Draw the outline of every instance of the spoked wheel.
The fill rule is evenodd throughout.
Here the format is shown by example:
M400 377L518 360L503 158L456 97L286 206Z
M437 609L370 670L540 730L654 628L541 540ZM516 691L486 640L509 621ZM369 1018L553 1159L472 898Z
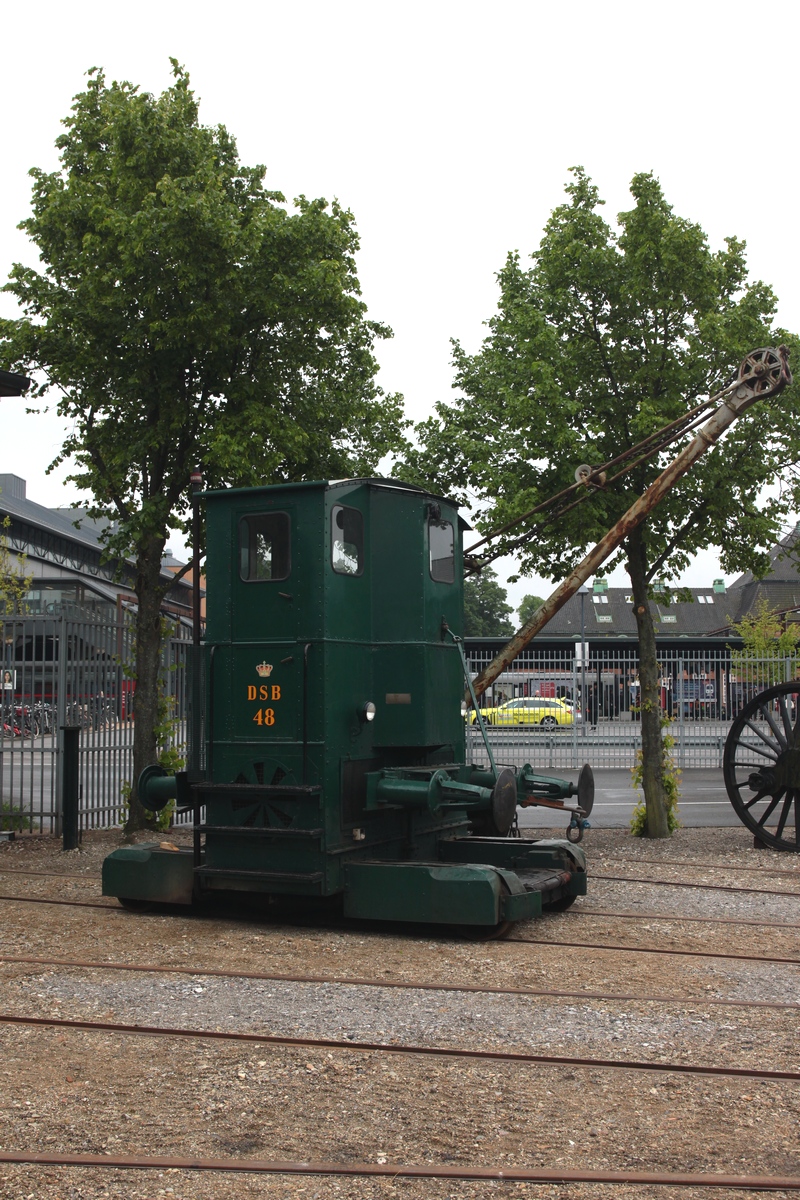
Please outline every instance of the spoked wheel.
M734 722L726 742L723 761L725 785L733 807L740 819L753 833L758 843L773 849L800 852L800 680L768 688L748 703Z

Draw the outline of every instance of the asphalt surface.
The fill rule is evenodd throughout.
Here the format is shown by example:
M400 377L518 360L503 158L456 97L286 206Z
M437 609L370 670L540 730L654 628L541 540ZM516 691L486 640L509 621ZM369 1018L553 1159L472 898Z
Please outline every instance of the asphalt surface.
M721 769L686 769L681 773L678 813L682 825L686 827L708 827L737 826L741 824L730 803L724 786ZM637 796L631 785L631 773L629 769L601 769L594 771L595 783L595 802L590 818L590 825L597 828L628 827ZM570 823L566 816L546 808L519 809L519 825L525 828L553 828ZM552 772L573 782L577 780L577 771Z

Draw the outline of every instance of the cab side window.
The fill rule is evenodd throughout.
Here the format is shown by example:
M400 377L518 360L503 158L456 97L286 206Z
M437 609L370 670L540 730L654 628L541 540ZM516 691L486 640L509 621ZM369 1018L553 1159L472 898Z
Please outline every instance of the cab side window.
M455 581L455 548L454 527L449 521L431 518L428 523L430 560L430 573L432 580L451 584Z
M243 516L239 524L240 577L246 581L271 581L287 579L291 568L290 551L290 519L288 513L281 512Z
M363 515L359 510L337 505L331 509L331 539L332 567L336 573L348 575L362 575L364 567L364 542Z

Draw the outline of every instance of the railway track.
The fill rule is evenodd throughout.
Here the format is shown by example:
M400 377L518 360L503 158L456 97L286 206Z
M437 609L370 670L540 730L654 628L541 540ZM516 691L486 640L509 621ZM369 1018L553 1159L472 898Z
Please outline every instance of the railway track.
M740 1000L678 995L599 992L461 983L442 983L414 980L389 980L371 977L251 972L197 967L134 963L8 955L0 953L0 964L63 967L72 969L186 976L191 978L204 977L254 981L370 987L397 990L436 991L475 994L546 997L587 1001L655 1003L703 1007L713 1006L753 1009L800 1010L800 1002L784 1001Z
M644 878L640 877L608 875L592 872L590 878L599 880L628 883L637 883L653 886L697 889L711 891L721 891L743 895L764 895L800 898L800 889L796 891L789 891L773 889L748 888L725 885L691 881L680 881Z
M694 881L668 880L644 877L608 875L591 870L587 877L604 881L647 884L654 886L682 887L704 890L733 892L739 894L769 895L800 898L800 870L795 871L777 869L768 871L769 874L794 876L798 881L798 890L790 891L775 889L751 888ZM85 874L14 869L0 867L0 875L15 875L44 877L58 879L79 879L86 882L99 882L101 877L96 874L89 875ZM726 868L721 866L713 867L703 864L703 869L728 870L735 872L741 870L765 873L763 868L734 867ZM645 862L655 865L669 865L687 866L677 861L661 864L657 864L655 860L640 860L636 864L631 860L613 860L617 861L631 861L633 866Z
M166 1170L267 1175L345 1177L546 1183L591 1183L615 1185L662 1185L671 1187L724 1188L748 1192L773 1191L800 1191L800 1176L741 1175L724 1173L624 1171L503 1167L495 1168L467 1165L352 1162L298 1162L260 1159L183 1157L154 1155L78 1154L0 1151L0 1163L93 1168L162 1171Z
M785 868L757 866L752 866L735 863L711 863L704 861L702 865L702 870L728 871L736 873L755 873L771 875L785 875L797 879L800 885L800 869ZM635 866L646 865L687 867L687 861L665 859L649 859L643 858L631 859L609 855L599 855L604 862L623 863Z
M800 1174L736 1173L735 1168L746 1164L732 1153L725 1172L699 1171L601 1170L592 1166L563 1167L550 1165L558 1162L557 1151L544 1157L548 1166L499 1166L505 1159L494 1153L486 1158L488 1165L465 1162L413 1162L400 1146L388 1162L363 1161L364 1151L353 1156L353 1161L337 1162L337 1146L320 1144L316 1152L320 1161L296 1161L304 1156L291 1148L286 1158L204 1158L184 1154L180 1145L170 1156L108 1153L94 1154L72 1153L69 1138L66 1151L50 1153L35 1149L0 1151L0 1162L9 1165L70 1168L93 1172L112 1169L129 1172L156 1171L218 1172L221 1176L242 1174L282 1176L289 1178L297 1176L415 1179L512 1182L535 1184L604 1184L615 1189L621 1186L711 1189L728 1189L746 1194L774 1191L800 1192ZM618 1088L641 1087L646 1096L650 1084L634 1083L638 1071L660 1086L671 1087L669 1076L684 1078L691 1097L706 1079L738 1080L741 1091L756 1091L743 1085L749 1079L768 1097L780 1095L780 1089L789 1088L793 1096L800 1079L800 1071L763 1069L755 1066L728 1066L717 1063L702 1065L678 1061L665 1062L641 1060L636 1056L637 1046L629 1044L626 1058L608 1058L508 1051L382 1041L359 1041L335 1037L300 1037L277 1035L196 1028L193 1021L188 1026L128 1025L119 1022L22 1015L13 1013L0 1013L0 1024L8 1029L53 1030L67 1039L66 1046L86 1045L85 1035L100 1034L113 1041L131 1038L153 1041L154 1049L145 1056L156 1055L155 1044L165 1047L158 1060L166 1054L172 1062L181 1052L169 1046L169 1039L180 1039L184 1044L259 1045L276 1047L264 1057L272 1058L283 1047L308 1049L312 1062L317 1062L315 1051L330 1051L353 1060L352 1055L376 1055L375 1064L405 1056L408 1066L404 1072L417 1071L412 1065L414 1056L423 1062L462 1063L465 1072L469 1063L506 1064L506 1068L525 1078L539 1067L575 1071L582 1080L585 1072L601 1069L619 1077ZM575 1003L651 1003L720 1011L727 1007L739 1010L785 1010L793 1021L800 1004L791 1001L727 1000L715 996L637 995L621 991L593 991L524 987L505 987L488 984L431 983L427 980L391 980L340 975L284 974L201 968L184 965L106 962L100 960L26 955L0 955L0 965L85 971L146 973L188 977L206 976L280 983L351 985L384 989L477 993L559 999ZM510 944L553 946L678 957L683 954L695 959L732 959L741 961L800 965L800 958L768 956L657 947L635 947L603 941L566 941L536 937L511 939ZM742 918L685 916L660 913L633 913L586 910L578 906L559 916L559 930L577 932L570 918L590 916L631 921L692 921L711 930L718 926L755 926L779 929L796 929L790 922ZM64 899L60 897L7 895L0 898L9 903L56 904L60 906L93 909L97 915L99 929L106 926L98 911L115 913L127 922L138 920L111 901ZM97 882L97 876L53 872L0 869L2 875L25 875ZM768 1171L782 1168L789 1173L796 1165L791 1155L786 1161L762 1159ZM799 895L778 890L767 892L754 888L724 889L744 894ZM716 1165L716 1158L671 1159L676 1164ZM611 1165L632 1160L621 1146L620 1155L610 1158ZM44 1031L31 1045L51 1045ZM647 982L659 982L654 968L646 977ZM758 1171L763 1162L756 1159L746 1163ZM470 1156L465 1147L457 1153L458 1158ZM23 1126L19 1140L28 1143ZM96 1143L83 1141L76 1144L91 1147ZM320 1029L307 1028L301 1032L316 1033ZM277 1148L278 1142L257 1149ZM773 1060L780 1068L786 1059ZM656 1160L658 1167L671 1160ZM599 1164L604 1167L610 1160L603 1158ZM632 1078L623 1084L626 1071ZM644 883L660 883L656 880L640 880ZM403 1069L398 1065L394 1068L403 1076ZM182 931L190 928L182 922ZM424 1031L421 1041L428 1040Z
M800 957L743 954L723 951L705 951L683 948L648 946L631 946L620 943L577 941L561 939L530 938L509 936L497 944L504 945L536 945L565 948L566 947L636 954L643 954L770 963L790 965L800 965ZM125 909L112 902L62 900L58 898L11 895L0 895L0 902L82 908L98 910L118 916L130 916ZM634 919L663 920L686 920L682 917L667 918L662 914L639 914L587 913L583 915L612 917L617 915ZM786 923L768 923L767 927L795 929ZM750 922L725 919L725 923L746 924ZM711 922L712 918L693 918L699 920ZM191 914L194 920L199 914Z
M459 1047L437 1046L331 1038L318 1038L234 1031L208 1030L175 1026L157 1026L53 1017L40 1017L0 1012L0 1024L75 1031L111 1033L152 1038L167 1038L256 1044L363 1053L367 1052L489 1062L537 1065L557 1065L577 1068L648 1072L696 1077L725 1077L769 1081L800 1082L800 1071L690 1064L672 1061L628 1060Z

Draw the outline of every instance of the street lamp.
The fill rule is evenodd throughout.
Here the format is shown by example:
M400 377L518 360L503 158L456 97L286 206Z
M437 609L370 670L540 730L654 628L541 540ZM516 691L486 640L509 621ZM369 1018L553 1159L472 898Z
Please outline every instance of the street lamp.
M586 688L586 653L585 630L585 598L589 593L589 589L584 583L578 590L581 603L581 707L583 738L586 739L587 733Z

